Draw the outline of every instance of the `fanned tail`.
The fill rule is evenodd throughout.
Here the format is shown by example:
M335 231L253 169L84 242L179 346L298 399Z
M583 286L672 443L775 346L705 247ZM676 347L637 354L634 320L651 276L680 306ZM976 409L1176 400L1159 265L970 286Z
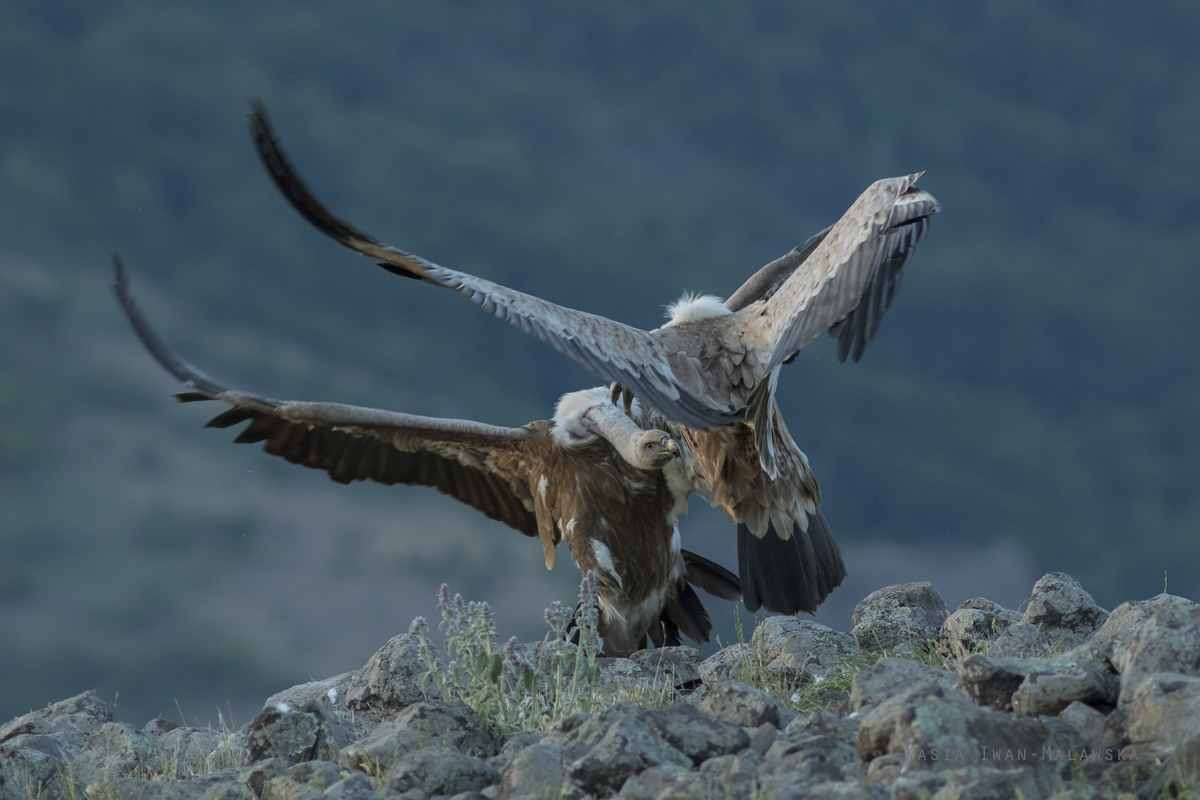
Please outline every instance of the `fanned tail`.
M761 608L783 614L814 613L830 592L843 581L846 571L840 551L819 508L809 517L807 532L794 523L791 537L784 539L777 534L772 523L762 538L757 537L744 525L738 524L738 556L744 603L748 611L753 612Z

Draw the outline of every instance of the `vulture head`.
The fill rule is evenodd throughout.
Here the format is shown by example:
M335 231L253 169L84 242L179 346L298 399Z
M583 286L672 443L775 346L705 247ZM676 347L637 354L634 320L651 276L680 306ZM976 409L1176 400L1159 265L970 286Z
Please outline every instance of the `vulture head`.
M642 432L634 439L630 461L633 465L642 469L660 469L674 459L680 457L680 450L678 444L666 433L660 430L650 430Z

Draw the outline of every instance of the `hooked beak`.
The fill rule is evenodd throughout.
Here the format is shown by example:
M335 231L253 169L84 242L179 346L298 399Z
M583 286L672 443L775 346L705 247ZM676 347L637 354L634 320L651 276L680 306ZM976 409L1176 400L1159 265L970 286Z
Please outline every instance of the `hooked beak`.
M680 451L676 442L672 439L664 439L664 449L674 457L679 457Z

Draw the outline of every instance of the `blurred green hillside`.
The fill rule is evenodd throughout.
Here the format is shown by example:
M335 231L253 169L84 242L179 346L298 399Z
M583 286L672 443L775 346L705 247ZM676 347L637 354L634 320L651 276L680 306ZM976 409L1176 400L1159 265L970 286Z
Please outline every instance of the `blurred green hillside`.
M896 302L860 365L836 365L830 341L816 343L782 377L779 402L822 483L826 513L840 541L862 547L898 543L938 551L1020 551L1040 571L1070 572L1107 607L1162 590L1200 598L1200 439L1196 296L1200 291L1200 5L1182 2L785 3L234 3L39 2L0 4L0 639L0 720L94 684L118 687L133 721L184 703L264 695L312 670L353 668L427 606L441 580L499 604L536 637L546 593L570 594L576 572L543 573L538 546L421 490L340 487L199 428L208 409L178 408L167 396L174 386L137 349L106 289L111 252L122 253L147 312L169 342L210 374L273 396L333 400L513 425L548 416L559 394L597 382L572 362L447 292L389 276L310 229L276 193L258 165L243 124L249 98L262 97L300 171L330 207L365 230L438 262L645 328L659 325L663 307L685 289L728 295L753 270L833 221L871 180L916 171L944 207L910 265ZM295 630L309 580L324 588Z

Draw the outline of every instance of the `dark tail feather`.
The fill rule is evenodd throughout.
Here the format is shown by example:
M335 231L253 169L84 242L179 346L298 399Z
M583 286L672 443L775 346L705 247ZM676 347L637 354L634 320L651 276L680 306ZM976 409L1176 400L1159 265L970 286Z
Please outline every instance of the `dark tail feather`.
M718 598L733 601L741 599L742 593L741 584L736 575L712 561L686 550L681 550L686 569L686 578L687 582Z
M663 613L677 626L679 632L698 644L708 643L709 639L708 635L712 628L711 621L700 600L690 585L682 582L678 594L668 602Z
M748 611L755 612L761 607L773 612L792 614L802 611L813 613L833 589L841 583L846 573L840 552L819 509L809 520L808 531L802 531L798 524L794 525L792 536L786 540L779 538L772 524L762 539L753 535L745 525L738 525L738 554L744 603Z

